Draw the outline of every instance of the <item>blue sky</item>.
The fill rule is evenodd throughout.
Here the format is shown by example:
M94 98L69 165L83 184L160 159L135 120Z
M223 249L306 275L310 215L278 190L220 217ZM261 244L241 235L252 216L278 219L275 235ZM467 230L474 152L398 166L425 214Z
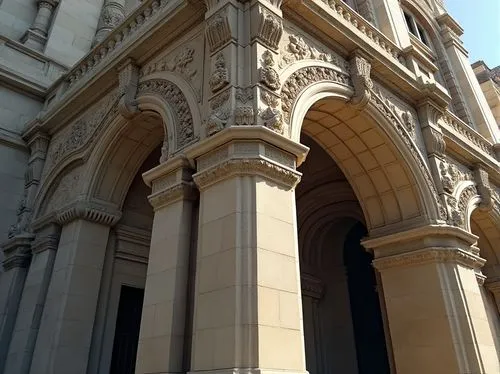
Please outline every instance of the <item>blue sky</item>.
M462 37L465 47L469 52L469 58L472 63L478 60L483 60L491 68L500 65L500 0L445 0L446 6L450 15L457 20L464 29L464 34Z

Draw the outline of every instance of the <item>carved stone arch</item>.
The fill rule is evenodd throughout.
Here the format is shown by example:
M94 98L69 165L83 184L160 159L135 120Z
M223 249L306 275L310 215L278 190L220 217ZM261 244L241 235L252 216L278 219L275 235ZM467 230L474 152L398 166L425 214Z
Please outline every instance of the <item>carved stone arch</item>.
M201 124L201 117L196 95L188 84L178 77L173 74L165 73L154 73L139 82L137 94L137 102L140 110L151 110L155 111L162 117L165 128L166 137L164 147L167 151L167 154L161 154L164 161L168 156L173 154L199 139Z
M162 144L164 137L164 130L163 117L156 111L144 110L132 119L126 121L120 118L110 123L86 164L86 181L82 193L88 201L95 202L119 210L121 209L131 184L142 164L151 153Z
M481 197L479 194L476 184L472 181L469 180L460 182L454 190L453 197L449 203L452 214L453 222L458 226L470 231L470 221L472 213L481 203Z
M296 141L300 141L301 130L308 131L305 127L309 126L312 137L318 142L317 135L324 130L330 131L328 142L340 141L338 149L342 148L344 155L332 152L333 144L320 143L335 160L346 176L353 188L363 209L368 229L372 231L385 226L411 220L416 224L443 221L448 217L446 211L443 207L425 160L398 115L372 90L368 91L369 100L364 108L354 107L350 103L355 92L350 85L350 80L336 70L325 67L310 66L299 70L291 74L284 84L282 92L284 119L288 120L290 137ZM330 109L337 112L342 117L344 108L356 114L350 124L340 121L350 129L347 130L360 145L361 132L372 131L392 156L396 170L395 177L401 174L405 175L408 190L405 197L394 183L399 184L385 167L379 166L385 173L384 180L388 183L394 209L390 213L386 208L387 201L383 201L383 196L368 201L363 191L366 187L361 182L362 178L368 182L370 173L365 172L357 176L351 173L354 164L357 169L364 169L364 163L355 152L347 149L343 139L339 141L339 135L331 131L338 126L325 127L308 116L313 115L317 117L323 115L332 117L332 123L339 122L331 113L327 113ZM350 165L342 159L348 152L351 156ZM379 192L385 187L374 184L372 189ZM371 140L366 138L361 146L366 148ZM331 107L323 113L321 107ZM407 210L409 200L413 205Z

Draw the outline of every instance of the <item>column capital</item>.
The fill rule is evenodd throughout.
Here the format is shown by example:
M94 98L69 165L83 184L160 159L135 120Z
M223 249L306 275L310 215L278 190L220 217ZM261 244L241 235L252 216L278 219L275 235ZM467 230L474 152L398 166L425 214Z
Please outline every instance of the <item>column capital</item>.
M21 234L14 237L2 245L2 249L4 253L3 267L5 271L16 267L23 268L27 267L29 263L31 252L31 244L34 238L34 235L25 233L26 234Z
M193 179L201 190L230 177L245 175L255 175L271 181L287 189L292 189L300 182L301 174L295 169L305 158L309 148L292 141L264 127L258 126L250 127L232 127L224 130L214 136L203 141L185 153L197 162L197 173L193 175Z
M113 226L118 222L121 217L121 211L117 210L116 208L97 203L86 201L78 201L69 205L57 212L55 218L57 223L63 226L77 219L81 219L100 224L109 226Z
M180 155L170 159L142 175L146 184L152 188L152 194L147 197L155 211L161 208L181 200L192 200L196 198L197 192L192 179L193 169L188 159L184 156Z
M430 263L449 262L459 263L470 268L479 270L487 262L479 256L479 250L476 246L478 237L461 228L444 225L428 225L380 237L366 239L362 241L363 246L374 253L374 265L379 271L394 267L412 266Z

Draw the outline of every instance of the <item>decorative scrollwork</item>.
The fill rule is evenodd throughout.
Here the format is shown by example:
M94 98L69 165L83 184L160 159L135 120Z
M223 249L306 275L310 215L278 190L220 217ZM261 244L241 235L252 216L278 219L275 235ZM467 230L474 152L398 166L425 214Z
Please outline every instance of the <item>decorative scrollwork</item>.
M262 66L259 70L259 79L260 83L262 83L271 90L275 91L279 89L281 85L279 75L274 68L275 63L274 60L273 55L270 51L266 50L262 56Z
M176 117L176 122L175 126L176 132L177 150L185 146L194 140L194 129L193 120L189 105L183 93L176 85L169 81L160 79L152 79L140 83L138 89L138 96L149 94L153 94L161 96L172 108Z

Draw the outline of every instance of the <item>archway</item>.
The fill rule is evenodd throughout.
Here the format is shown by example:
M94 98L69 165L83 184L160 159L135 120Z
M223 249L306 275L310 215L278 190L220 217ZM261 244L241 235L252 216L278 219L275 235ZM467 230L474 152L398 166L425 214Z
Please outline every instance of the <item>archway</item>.
M312 374L339 372L346 373L386 373L390 372L386 343L380 294L375 273L371 265L372 257L360 244L361 238L366 235L365 222L362 211L355 194L342 172L333 159L310 137L303 134L300 142L310 148L308 158L299 169L303 174L303 178L296 191L299 237L299 248L301 272L304 328L307 370Z

